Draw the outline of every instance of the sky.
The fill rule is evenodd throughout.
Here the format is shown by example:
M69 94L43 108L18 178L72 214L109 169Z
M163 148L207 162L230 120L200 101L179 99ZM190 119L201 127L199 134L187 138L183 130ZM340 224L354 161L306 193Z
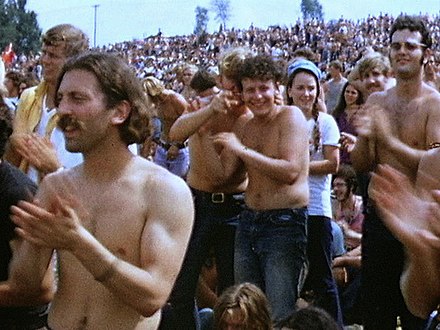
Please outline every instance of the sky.
M165 36L185 35L193 33L195 22L195 10L197 6L210 9L210 0L37 0L27 0L27 9L36 11L38 22L43 32L52 26L63 23L70 23L80 28L89 36L91 45L101 46L117 42L143 38L155 34L160 30ZM403 12L409 14L429 14L433 16L440 15L440 0L319 0L323 8L325 20L338 19L342 17L355 20L365 18L370 14L375 15L387 13L396 16ZM265 28L271 25L291 26L301 17L300 6L301 0L230 0L231 10L231 17L226 27L247 28L252 24L257 27ZM215 13L209 10L208 32L213 32L219 29L219 24L215 19Z

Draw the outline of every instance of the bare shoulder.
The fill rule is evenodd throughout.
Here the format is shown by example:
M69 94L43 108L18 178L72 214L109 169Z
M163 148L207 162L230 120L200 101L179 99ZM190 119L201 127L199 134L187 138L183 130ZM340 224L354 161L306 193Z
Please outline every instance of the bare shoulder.
M305 123L306 121L305 117L303 113L298 107L294 106L289 106L285 105L283 106L279 106L278 120L284 121L286 120L290 121L294 121L296 123Z
M152 162L140 157L136 157L133 164L132 171L138 183L144 187L144 190L147 194L149 199L165 199L174 201L178 200L182 202L191 200L191 194L188 186L184 180Z
M390 98L392 97L392 96L395 92L395 88L392 88L388 90L375 92L371 94L368 98L366 103L369 104L375 104L384 106L386 101Z

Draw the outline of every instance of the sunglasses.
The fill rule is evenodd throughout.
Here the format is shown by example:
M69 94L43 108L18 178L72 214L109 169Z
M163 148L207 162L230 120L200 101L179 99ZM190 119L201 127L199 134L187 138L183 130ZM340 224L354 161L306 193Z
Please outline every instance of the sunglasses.
M409 51L413 51L420 48L427 47L425 44L417 42L393 42L390 44L390 48L395 51L398 51L403 47Z

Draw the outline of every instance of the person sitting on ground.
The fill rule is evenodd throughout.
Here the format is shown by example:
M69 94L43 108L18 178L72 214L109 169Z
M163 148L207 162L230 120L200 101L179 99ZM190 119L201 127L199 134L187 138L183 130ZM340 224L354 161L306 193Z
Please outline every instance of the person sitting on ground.
M214 308L214 330L221 330L235 329L248 330L271 330L272 326L269 309L269 305L266 297L261 289L255 285L250 283L243 283L231 287L224 291Z

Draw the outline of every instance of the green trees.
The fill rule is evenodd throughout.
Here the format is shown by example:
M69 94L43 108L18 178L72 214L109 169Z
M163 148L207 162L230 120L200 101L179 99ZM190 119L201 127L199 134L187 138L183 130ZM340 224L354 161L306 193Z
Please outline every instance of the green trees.
M9 43L13 44L14 51L18 54L22 52L27 54L32 51L35 52L39 50L40 45L41 30L38 25L35 11L27 11L25 7L27 0L0 0L0 50L3 50Z
M215 19L217 21L221 23L223 27L223 29L226 29L226 22L230 20L231 15L231 11L230 0L211 0L211 7L212 11L216 14Z
M322 6L319 2L318 0L301 0L301 11L303 15L303 18L307 20L310 19L314 19L323 20L324 16Z
M200 35L206 32L209 19L208 13L208 9L198 6L197 6L195 10L195 14L196 24L194 31L194 34L199 35Z

